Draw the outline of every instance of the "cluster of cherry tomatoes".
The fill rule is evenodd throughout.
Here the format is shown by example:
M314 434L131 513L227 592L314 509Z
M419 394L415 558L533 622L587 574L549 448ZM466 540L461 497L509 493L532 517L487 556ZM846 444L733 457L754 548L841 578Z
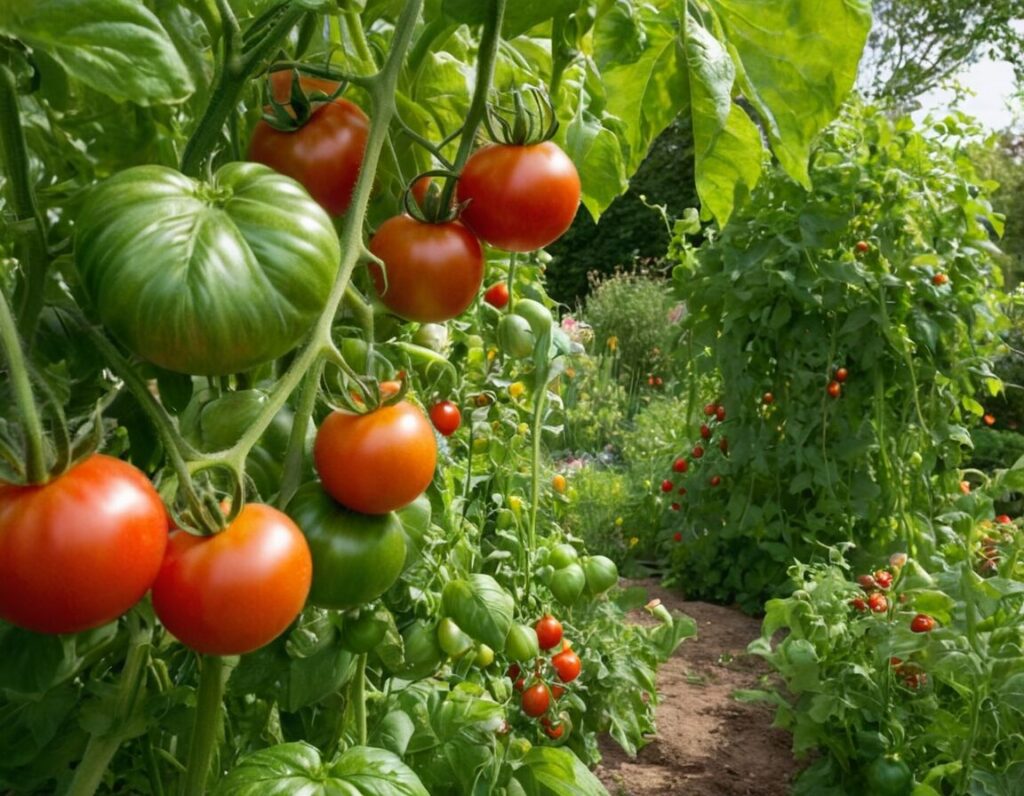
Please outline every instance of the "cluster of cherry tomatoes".
M718 402L705 405L703 411L707 421L701 424L699 431L701 439L690 451L690 458L696 463L703 459L707 451L704 445L712 443L716 426L725 421L727 414L726 409ZM661 481L660 491L667 495L675 492L680 498L686 495L687 489L682 485L677 486L671 477ZM673 473L682 475L690 472L691 462L684 455L673 460L672 469ZM729 450L728 438L723 435L718 439L718 447L723 455L727 455ZM708 479L709 486L716 488L722 484L722 476L713 473ZM682 506L678 499L670 505L671 511L680 511ZM676 533L674 537L675 541L681 541L681 533Z
M518 663L513 663L506 672L516 691L520 693L520 704L524 714L532 718L539 718L546 734L554 740L561 739L568 725L568 716L562 715L552 718L550 714L552 707L566 692L565 684L575 681L580 675L582 662L563 635L563 627L557 619L549 614L542 617L535 626L539 648L549 654L550 658L540 656L535 659L532 672L525 672Z
M836 399L842 395L843 385L847 380L848 376L848 370L844 367L840 367L835 370L832 378L829 382L826 389L829 397Z

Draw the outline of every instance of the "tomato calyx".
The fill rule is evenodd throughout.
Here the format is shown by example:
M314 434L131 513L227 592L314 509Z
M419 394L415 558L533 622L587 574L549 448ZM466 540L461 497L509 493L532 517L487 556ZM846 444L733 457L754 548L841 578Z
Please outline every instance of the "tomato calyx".
M445 190L432 178L441 178L445 180L457 180L458 174L449 169L434 169L416 175L408 184L402 195L401 202L402 208L405 213L421 223L440 224L458 220L464 206L454 201L445 206L443 200Z
M284 132L294 132L305 125L319 106L333 101L341 96L349 85L348 79L337 75L329 77L325 74L333 74L332 70L325 70L319 67L276 65L281 68L272 67L263 88L264 98L264 112L261 118L274 129ZM273 76L288 69L289 73L289 93L286 101L279 100L277 88L281 85ZM327 83L336 81L336 85L330 93L326 92ZM303 72L309 72L312 78L303 85Z
M518 88L512 90L512 108L504 107L498 103L489 103L484 119L485 126L492 140L502 144L529 146L551 140L559 129L559 124L549 97L543 89L533 86L528 86L522 89ZM524 98L524 94L528 95L530 102L530 108Z

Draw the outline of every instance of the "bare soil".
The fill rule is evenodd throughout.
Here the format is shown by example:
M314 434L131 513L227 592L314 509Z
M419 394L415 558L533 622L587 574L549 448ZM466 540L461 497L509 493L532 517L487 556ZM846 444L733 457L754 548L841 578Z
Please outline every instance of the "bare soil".
M659 597L669 610L684 612L697 622L698 638L685 640L675 654L660 670L658 680L660 700L657 710L657 736L632 760L609 737L602 742L603 760L596 772L612 796L787 796L791 780L800 767L791 754L791 736L786 732L772 727L773 709L766 705L739 702L732 697L734 690L764 687L761 678L769 671L762 661L746 653L747 644L760 635L760 621L732 608L685 600L678 595L659 587L654 580L634 583L647 588L651 598Z

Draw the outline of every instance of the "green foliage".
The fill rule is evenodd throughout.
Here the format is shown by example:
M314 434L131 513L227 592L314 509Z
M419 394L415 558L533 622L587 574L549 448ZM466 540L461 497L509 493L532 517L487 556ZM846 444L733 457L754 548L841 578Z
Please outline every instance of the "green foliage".
M673 546L673 566L692 594L726 601L738 597L749 607L778 587L793 556L804 560L818 546L852 538L866 544L885 544L898 537L922 544L931 534L931 518L960 478L955 469L970 441L967 426L984 411L973 397L981 388L995 393L1001 385L988 364L1000 318L989 228L1001 228L959 143L972 129L964 119L951 116L926 137L907 119L891 120L876 109L853 107L824 135L810 162L814 189L809 192L778 172L766 179L747 208L697 252L681 243L675 277L678 295L687 301L691 373L710 373L720 379L720 400L729 414L722 428L730 443L728 456L716 465L721 487L709 486L707 468L690 468L687 501L668 529L685 531L684 544ZM840 367L849 369L839 397L830 397L826 389ZM775 401L768 405L761 398L770 391Z
M796 565L790 570L792 596L768 601L761 639L751 644L750 651L766 659L783 678L787 693L746 692L743 699L767 699L777 706L776 722L793 733L794 752L815 755L796 783L794 794L836 794L868 792L865 783L881 756L894 754L907 762L920 784L914 794L1017 793L1024 756L1024 615L1020 612L1024 590L1024 545L1017 525L992 524L992 499L978 492L960 498L944 522L937 554L887 568L885 559L865 558L861 578L882 567L895 575L891 588L868 587L886 598L884 609L877 612L862 607L869 594L853 580L851 568L837 549L828 550L828 562ZM994 495L1024 486L1020 471L1001 474L987 491ZM937 620L934 631L912 632L911 621L920 612Z
M1024 135L1007 131L998 135L993 143L991 139L971 146L971 153L980 177L999 185L990 193L994 209L1005 217L1005 230L1000 242L1002 253L1000 259L1003 264L1007 287L1014 288L1024 280Z

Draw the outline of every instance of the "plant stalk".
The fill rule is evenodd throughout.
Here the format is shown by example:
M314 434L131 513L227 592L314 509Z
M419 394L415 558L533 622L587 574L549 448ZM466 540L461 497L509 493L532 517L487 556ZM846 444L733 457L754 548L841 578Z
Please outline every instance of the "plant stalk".
M221 719L221 706L223 691L223 659L218 656L202 656L201 663L197 705L185 776L182 782L181 796L202 796L205 792L210 767L216 747L216 740Z
M22 424L26 445L26 476L29 483L36 484L44 483L48 476L42 426L33 394L26 363L13 316L6 296L0 289L0 343L7 361L13 396Z

